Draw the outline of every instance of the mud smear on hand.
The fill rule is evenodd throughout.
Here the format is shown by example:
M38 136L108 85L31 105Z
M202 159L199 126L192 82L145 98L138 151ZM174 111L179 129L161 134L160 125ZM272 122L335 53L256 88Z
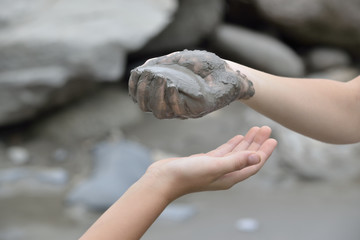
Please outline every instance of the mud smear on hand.
M138 67L131 71L129 82L129 92L134 102L137 102L142 110L148 112L152 112L158 119L171 118L198 118L223 107L238 99L247 99L254 95L255 92L251 81L248 80L246 76L237 71L233 71L221 58L214 54L206 51L185 51L174 53L147 61L144 65Z

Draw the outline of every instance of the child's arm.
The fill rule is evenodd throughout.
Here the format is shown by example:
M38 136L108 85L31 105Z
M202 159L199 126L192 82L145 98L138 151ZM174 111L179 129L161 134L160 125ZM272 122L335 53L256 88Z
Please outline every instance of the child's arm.
M352 143L360 141L360 76L348 82L340 82L332 80L281 77L269 74L229 61L224 60L212 53L204 51L182 51L149 60L143 65L135 69L130 76L129 86L130 94L143 110L152 112L157 118L197 118L223 107L236 100L240 100L262 114L297 132L322 141L332 143Z
M184 158L175 158L158 161L151 165L145 174L115 203L98 219L80 239L83 240L99 239L103 240L118 239L127 240L134 239L140 239L141 237L161 213L169 203L179 197L192 192L227 189L239 182L251 176L260 170L275 148L277 143L274 139L269 138L271 131L270 127L254 127L244 136L236 136L218 148L206 154L199 154Z
M297 132L322 141L332 143L352 143L360 141L360 76L348 82L342 82L324 79L288 78L275 76L255 70L233 62L227 61L231 68L245 74L254 85L255 92L254 96L246 100L241 101L262 114Z

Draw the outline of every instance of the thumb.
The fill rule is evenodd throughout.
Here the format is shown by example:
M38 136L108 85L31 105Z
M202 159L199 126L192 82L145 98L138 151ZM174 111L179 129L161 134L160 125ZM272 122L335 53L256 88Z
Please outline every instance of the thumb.
M261 159L260 155L255 153L253 153L249 155L247 161L248 165L255 165L259 163L260 163Z
M260 163L261 159L260 155L254 152L250 151L240 151L238 152L234 152L230 154L220 158L219 159L222 163L223 169L222 169L224 173L229 173L231 172L240 170L248 166L254 165Z

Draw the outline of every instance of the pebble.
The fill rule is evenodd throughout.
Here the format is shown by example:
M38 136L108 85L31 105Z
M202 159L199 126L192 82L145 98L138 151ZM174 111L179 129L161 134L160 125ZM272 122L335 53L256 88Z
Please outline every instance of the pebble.
M68 173L65 169L59 168L42 168L40 169L34 168L14 167L16 168L0 169L0 184L5 184L5 183L9 184L14 183L20 181L28 182L28 183L32 182L34 184L38 183L42 183L52 185L61 185L65 184L68 180L69 176L68 177Z
M238 230L242 232L254 232L258 231L259 227L259 223L256 219L250 218L242 218L238 220L237 220L235 225Z
M178 222L187 220L192 217L195 213L196 212L194 207L190 205L184 204L170 204L162 213L159 217L159 219L170 220Z
M69 156L69 154L67 150L60 148L58 149L56 149L53 154L53 159L57 162L64 162Z
M17 146L13 146L8 148L7 153L8 158L15 164L18 165L22 165L28 163L30 160L30 155L28 151L28 150L23 147Z

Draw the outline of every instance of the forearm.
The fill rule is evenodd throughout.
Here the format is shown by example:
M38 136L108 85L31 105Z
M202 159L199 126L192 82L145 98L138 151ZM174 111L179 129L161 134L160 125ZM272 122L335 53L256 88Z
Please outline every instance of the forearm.
M104 213L89 229L80 239L83 240L96 240L100 239L105 240L116 240L114 239L131 240L140 239L146 231L166 207L171 201L166 195L165 186L159 185L154 179L143 176L139 181L129 188L127 192Z
M260 170L274 150L277 144L276 140L270 138L271 130L267 125L262 127L253 127L247 132L245 136L237 135L224 144L213 150L205 154L196 154L188 157L180 158L170 158L157 161L150 166L145 173L135 184L130 187L122 197L99 218L80 239L83 240L119 240L131 240L140 239L146 231L166 207L171 202L181 196L194 192L213 190L224 190L250 177Z
M360 128L360 116L359 81L353 81L345 83L331 80L319 79L300 79L280 77L265 73L234 63L230 62L231 68L238 70L244 74L253 82L255 90L255 95L251 98L242 102L260 113L289 128L300 133L325 142L334 143L351 143L360 141L360 132L356 130Z

